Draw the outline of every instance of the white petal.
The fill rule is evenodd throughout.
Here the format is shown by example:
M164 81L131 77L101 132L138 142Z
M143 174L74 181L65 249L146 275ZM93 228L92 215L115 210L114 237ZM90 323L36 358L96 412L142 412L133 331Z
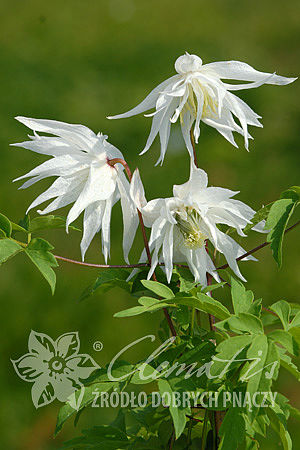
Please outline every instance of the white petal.
M69 155L65 155L63 156L59 156L46 161L35 168L26 174L22 176L15 179L14 182L25 178L39 176L44 178L50 176L65 176L73 174L75 170L79 170L83 167L78 161Z
M193 160L191 158L190 172L190 176L189 181L181 185L173 185L173 195L183 200L187 198L195 193L197 193L201 190L206 188L208 183L208 177L205 171L201 169L196 167Z
M236 259L242 254L246 253L244 249L238 244L229 236L219 230L218 229L217 234L218 234L217 249L218 250L223 253L226 259L229 266L238 277L244 281L246 280L242 275L238 266Z
M82 259L84 262L85 254L92 240L101 227L102 220L105 206L105 201L99 201L90 205L85 209L83 223L83 236L80 245L81 249Z
M203 66L202 70L206 71L207 70L215 72L220 78L239 80L248 81L260 81L273 74L258 71L246 63L238 61L224 61L222 62L216 62L207 64ZM265 81L267 85L268 84L274 84L283 85L288 84L296 80L298 78L287 78L282 76L274 75L269 80Z
M56 180L53 183L50 187L36 198L32 203L27 210L27 212L32 209L44 202L56 197L59 197L67 193L68 191L71 192L80 184L80 180L76 183L74 179L66 179L61 177Z
M29 128L35 131L48 133L56 135L64 138L68 140L69 142L84 148L85 146L89 146L95 142L96 138L95 133L88 128L82 125L76 124L70 124L58 121L43 119L38 119L28 118L19 116L15 119L22 123Z
M134 203L136 207L140 210L147 204L147 201L145 197L145 193L138 169L136 169L133 174L130 184L130 196Z
M173 267L173 231L174 225L170 224L168 224L163 242L163 246L162 253L165 266L165 269L168 283L170 283L172 275Z
M109 197L106 201L105 208L103 216L101 229L102 231L102 252L104 256L106 263L110 255L110 228L111 214L112 208L119 198L119 194L115 193Z
M125 118L142 113L152 108L156 105L157 98L162 91L170 85L176 81L181 77L178 75L176 75L166 80L160 84L150 92L148 96L138 105L132 109L125 113L113 116L108 116L108 119L114 119Z
M136 207L132 200L130 196L130 186L123 172L120 172L118 177L117 182L121 197L121 203L123 218L123 228L124 226L123 235L123 246L124 258L127 263L129 263L128 257L136 232L139 222L137 211Z
M30 141L26 141L19 143L9 144L12 146L18 147L22 147L28 149L37 153L52 156L59 156L67 154L77 153L80 154L81 152L77 147L72 146L61 138L39 136Z
M91 165L88 179L82 191L77 200L71 209L68 215L67 220L67 226L75 220L88 205L97 201L101 200L105 200L111 197L116 187L116 182L117 170L107 164L97 167Z

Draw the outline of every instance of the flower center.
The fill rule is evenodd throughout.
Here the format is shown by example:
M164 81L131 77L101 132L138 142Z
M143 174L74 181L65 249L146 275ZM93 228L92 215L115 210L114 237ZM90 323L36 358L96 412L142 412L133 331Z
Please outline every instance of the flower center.
M184 244L187 248L194 249L200 248L204 246L205 242L208 237L201 229L201 217L193 208L189 207L184 209L184 211L180 211L175 214L175 218L177 222L177 226L180 232L184 239Z
M49 362L49 369L53 372L57 373L61 373L63 372L66 365L64 359L59 357L53 357Z
M200 83L200 81L195 79L194 82L197 83L201 90L203 97L203 104L201 117L212 118L217 116L218 101L214 100L207 90L204 85ZM190 112L192 116L196 119L197 115L197 111L199 107L196 95L192 86L189 83L188 86L189 93L188 98L180 114L180 119L183 124L183 118L186 112Z

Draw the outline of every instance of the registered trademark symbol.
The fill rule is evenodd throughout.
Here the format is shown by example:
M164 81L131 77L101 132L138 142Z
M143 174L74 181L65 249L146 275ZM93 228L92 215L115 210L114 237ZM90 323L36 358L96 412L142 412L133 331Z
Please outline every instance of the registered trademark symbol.
M103 343L100 341L95 341L93 345L94 352L95 351L97 351L98 352L102 350L103 348Z

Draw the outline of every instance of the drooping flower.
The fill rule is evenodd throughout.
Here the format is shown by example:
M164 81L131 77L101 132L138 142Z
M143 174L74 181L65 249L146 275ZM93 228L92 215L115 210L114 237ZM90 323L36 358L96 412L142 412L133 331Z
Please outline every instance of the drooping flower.
M82 260L96 233L101 230L102 240L102 251L106 262L110 253L110 232L111 210L115 203L121 198L124 230L123 241L124 256L127 262L129 250L132 244L138 223L137 212L129 194L129 183L126 178L121 164L111 165L107 161L117 158L123 159L121 152L107 141L107 136L100 133L96 134L85 126L65 123L51 120L16 117L16 119L34 131L34 136L30 136L31 140L11 145L25 148L53 158L48 160L14 181L29 178L19 189L24 189L47 177L58 177L48 189L37 197L28 208L27 212L48 200L52 200L44 210L38 210L39 214L47 214L70 204L74 203L68 214L66 224L67 228L84 210L83 227L83 235L81 243ZM49 133L55 136L39 136L37 132Z
M231 237L219 229L218 225L222 224L235 228L239 236L245 236L243 229L250 223L256 211L240 201L232 198L238 193L221 187L208 187L208 178L204 170L197 168L191 159L191 169L189 181L182 185L174 185L172 198L160 198L146 202L143 186L137 169L133 176L130 189L131 195L136 205L140 209L146 226L151 228L149 247L152 254L152 262L148 277L152 276L157 264L163 263L168 281L170 282L174 263L187 263L197 282L203 286L207 285L206 274L210 274L219 282L219 278L212 260L206 248L206 244L209 240L214 248L225 256L229 266L239 278L245 281L239 269L236 259L246 251ZM257 231L263 232L263 222L252 228ZM145 262L147 258L144 251L139 262ZM252 256L242 259L255 260Z
M163 163L169 139L171 124L180 119L182 133L188 150L192 157L193 151L190 135L191 127L195 124L193 134L197 144L200 134L200 125L201 121L213 127L232 144L237 147L232 132L237 132L244 136L245 146L248 151L248 141L251 137L248 132L248 125L263 127L259 120L260 117L243 101L230 91L254 88L266 84L285 85L293 82L297 78L288 78L269 73L259 72L246 63L234 61L215 62L203 65L200 57L186 53L178 58L175 63L175 69L177 74L158 85L139 105L125 113L107 117L111 119L126 118L155 108L154 112L145 116L153 117L151 130L145 147L141 154L145 153L151 146L157 134L159 134L161 145L161 154L157 163ZM229 84L222 81L222 79L242 80L250 82L241 84ZM240 124L236 123L234 116L238 119Z

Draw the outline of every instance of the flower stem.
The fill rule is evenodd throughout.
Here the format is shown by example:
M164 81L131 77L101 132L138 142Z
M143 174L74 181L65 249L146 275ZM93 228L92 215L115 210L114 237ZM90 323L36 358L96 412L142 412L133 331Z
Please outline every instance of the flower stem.
M57 255L53 255L56 259L75 264L89 267L102 268L137 268L148 267L151 265L148 263L142 263L132 264L114 265L100 264L86 263L76 260L71 259ZM237 261L239 261L250 255L267 246L271 243L265 241L264 243L252 249L246 253L237 258ZM285 234L292 230L300 224L300 220L290 227L286 229ZM174 263L174 266L185 268L189 268L187 265ZM216 270L226 269L228 266L228 264L224 264L224 265L217 267ZM25 247L28 245L19 241L15 241L21 245ZM163 263L159 263L158 265L163 266Z
M137 209L138 216L144 243L144 245L146 252L149 265L151 266L151 254L147 237L144 223L142 213ZM125 170L130 183L132 179L132 173L127 163L124 159L118 158L108 160L108 164L114 167L114 165L118 163L122 165L125 169ZM163 307L163 311L169 327L173 336L177 335L174 325L167 309ZM151 278L155 281L157 281L155 270Z

